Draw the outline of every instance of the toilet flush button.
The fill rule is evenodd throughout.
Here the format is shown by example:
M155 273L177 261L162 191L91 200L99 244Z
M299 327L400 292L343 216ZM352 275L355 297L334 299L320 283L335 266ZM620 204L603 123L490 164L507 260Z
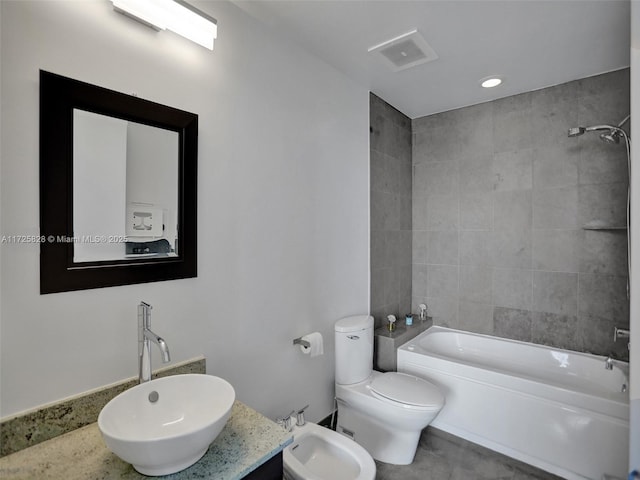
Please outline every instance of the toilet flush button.
M416 350L415 349L415 345L412 344L410 345L406 348L410 351Z

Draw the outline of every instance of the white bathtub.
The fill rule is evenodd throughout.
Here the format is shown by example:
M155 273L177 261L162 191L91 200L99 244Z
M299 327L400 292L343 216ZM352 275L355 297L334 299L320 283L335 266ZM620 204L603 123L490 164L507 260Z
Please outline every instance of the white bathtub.
M601 480L604 473L627 479L629 431L628 363L615 362L613 370L605 370L605 357L586 354L433 326L398 349L398 371L408 373L427 379L441 387L446 397L446 405L431 424L435 427L565 478Z

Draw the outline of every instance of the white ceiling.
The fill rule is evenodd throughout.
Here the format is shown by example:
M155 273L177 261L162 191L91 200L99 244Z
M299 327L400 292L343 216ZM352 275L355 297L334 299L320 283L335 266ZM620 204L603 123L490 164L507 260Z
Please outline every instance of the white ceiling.
M411 118L418 117L563 83L629 66L630 44L630 0L401 0L234 0L236 4L255 17L268 24L288 40L296 42L363 85ZM398 72L392 72L380 57L368 53L368 48L407 32L416 28L439 56L437 60ZM506 82L493 90L479 87L479 79L496 74L504 76Z

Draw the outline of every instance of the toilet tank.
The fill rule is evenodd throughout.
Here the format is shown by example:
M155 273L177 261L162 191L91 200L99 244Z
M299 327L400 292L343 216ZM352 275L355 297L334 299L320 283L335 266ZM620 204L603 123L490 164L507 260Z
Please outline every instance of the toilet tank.
M366 315L361 315L342 318L335 323L335 369L336 383L346 385L360 382L369 377L373 369L373 332L374 320L372 316Z

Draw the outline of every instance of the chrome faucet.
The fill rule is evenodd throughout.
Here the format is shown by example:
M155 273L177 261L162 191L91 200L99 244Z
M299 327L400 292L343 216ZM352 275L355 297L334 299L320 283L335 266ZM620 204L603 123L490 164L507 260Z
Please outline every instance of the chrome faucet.
M168 347L164 339L150 330L150 313L152 306L142 301L138 306L138 343L139 365L139 384L151 380L151 355L150 342L155 343L159 348L162 354L162 362L167 364L170 360L170 355Z
M608 370L613 370L614 364L614 360L612 355L610 355L606 358L605 363L605 369Z
M630 336L630 330L628 329L620 328L618 327L614 327L614 342L615 342L620 338L629 338Z
M616 343L619 338L630 338L630 331L631 330L617 327L614 327L614 343L615 341ZM627 346L629 350L630 348L630 343L628 342Z

